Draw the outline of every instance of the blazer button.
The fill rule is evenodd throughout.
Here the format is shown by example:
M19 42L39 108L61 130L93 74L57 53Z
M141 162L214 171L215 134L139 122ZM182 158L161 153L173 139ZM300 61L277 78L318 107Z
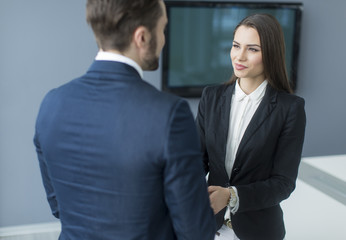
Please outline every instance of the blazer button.
M240 168L234 168L233 170L233 174L238 174L240 172Z

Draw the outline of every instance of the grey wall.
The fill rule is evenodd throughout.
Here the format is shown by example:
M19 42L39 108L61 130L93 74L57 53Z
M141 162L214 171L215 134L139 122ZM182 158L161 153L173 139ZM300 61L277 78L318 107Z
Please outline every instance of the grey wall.
M80 75L87 69L97 51L91 31L85 22L85 1L58 0L0 0L0 157L0 227L14 225L53 221L44 193L32 140L34 132L34 123L40 102L47 91ZM346 131L344 127L346 120L346 111L344 106L346 102L344 68L346 29L344 25L346 21L346 0L303 0L304 5L297 94L305 98L308 124L303 156L346 154ZM155 87L160 88L160 70L150 73L146 72L145 76ZM197 111L198 98L189 100L193 113Z
M39 172L38 164L32 142L34 131L34 124L39 105L44 95L48 90L61 84L83 73L89 65L97 51L92 33L85 22L85 1L58 0L0 0L0 129L0 226L4 226L49 221L54 219L50 214Z

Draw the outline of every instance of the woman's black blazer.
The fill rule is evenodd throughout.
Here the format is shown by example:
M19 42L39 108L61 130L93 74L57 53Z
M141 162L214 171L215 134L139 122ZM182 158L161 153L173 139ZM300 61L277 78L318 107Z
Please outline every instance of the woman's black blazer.
M225 167L226 144L228 132L231 100L235 84L208 87L204 89L199 105L196 122L200 135L206 173L209 173L208 185L226 186L236 186L240 201L239 210L231 218L234 231L241 240L260 240L283 239L285 235L285 230L280 202L288 198L294 189L301 157L305 131L306 119L304 107L304 99L289 93L276 91L268 84L264 97L249 124L240 143L232 171L231 179L228 177ZM216 219L219 229L222 225L226 208L216 215Z

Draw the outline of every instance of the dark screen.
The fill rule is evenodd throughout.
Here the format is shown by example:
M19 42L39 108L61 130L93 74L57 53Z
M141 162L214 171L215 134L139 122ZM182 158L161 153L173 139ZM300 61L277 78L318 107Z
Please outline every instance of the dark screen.
M214 5L189 5L186 1L184 5L167 4L168 22L166 37L166 45L163 54L163 89L185 97L199 97L203 88L208 85L220 84L229 80L233 71L230 58L230 51L232 46L234 29L239 22L245 17L254 13L267 13L275 16L280 23L284 32L286 47L286 62L289 77L294 88L296 77L298 46L298 31L297 20L300 20L301 10L301 5L296 6L290 5L289 6L279 5L271 6L250 4L249 6L224 4Z

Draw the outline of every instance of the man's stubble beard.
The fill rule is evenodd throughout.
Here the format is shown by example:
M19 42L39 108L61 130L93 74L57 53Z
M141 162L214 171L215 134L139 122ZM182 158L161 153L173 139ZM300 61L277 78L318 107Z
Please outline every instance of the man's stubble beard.
M150 40L149 45L149 49L145 57L144 58L143 66L143 70L148 71L153 71L158 69L159 65L159 58L160 57L156 56L157 42L156 34L152 33L152 37Z

